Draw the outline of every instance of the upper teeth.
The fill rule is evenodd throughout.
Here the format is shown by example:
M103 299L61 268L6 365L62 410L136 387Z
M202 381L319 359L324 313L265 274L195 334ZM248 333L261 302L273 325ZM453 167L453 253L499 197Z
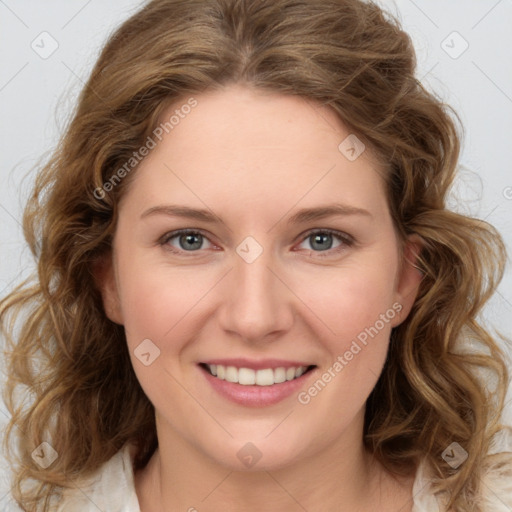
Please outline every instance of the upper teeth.
M292 380L302 375L307 370L307 366L285 368L283 367L255 370L247 368L239 368L232 366L217 365L213 364L207 366L211 374L222 380L243 385L252 385L267 386Z

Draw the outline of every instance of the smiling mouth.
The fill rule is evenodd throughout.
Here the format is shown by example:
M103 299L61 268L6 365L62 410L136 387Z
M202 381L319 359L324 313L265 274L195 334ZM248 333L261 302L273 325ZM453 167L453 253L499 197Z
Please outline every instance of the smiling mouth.
M256 370L242 367L238 368L234 366L226 366L218 364L212 364L200 363L199 366L213 376L220 380L247 386L269 386L282 383L300 378L303 375L316 368L316 365L293 367L288 367L268 368Z

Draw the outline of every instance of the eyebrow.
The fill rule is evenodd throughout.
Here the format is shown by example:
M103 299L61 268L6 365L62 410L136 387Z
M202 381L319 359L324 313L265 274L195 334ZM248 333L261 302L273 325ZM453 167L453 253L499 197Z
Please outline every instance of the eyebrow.
M287 224L298 224L321 219L332 216L340 216L361 215L373 218L372 214L367 210L349 205L337 204L332 204L319 207L305 208L298 211L287 220ZM160 205L148 209L142 213L141 219L149 216L158 215L163 215L194 219L200 221L210 223L221 222L223 221L209 210L205 209L197 209L182 205Z

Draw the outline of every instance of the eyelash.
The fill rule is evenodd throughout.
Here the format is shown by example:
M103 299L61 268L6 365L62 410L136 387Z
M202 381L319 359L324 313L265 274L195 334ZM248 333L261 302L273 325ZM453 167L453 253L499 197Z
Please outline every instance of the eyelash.
M308 251L317 253L317 257L323 258L328 257L343 250L344 248L351 247L355 244L355 240L347 234L335 230L315 228L308 231L301 237L301 243L313 235L318 234L327 234L332 235L340 240L343 244L338 247L325 250L326 251L315 251L312 249ZM160 238L158 243L162 246L165 246L174 238L181 235L192 234L198 234L209 240L207 235L200 230L186 229L180 229L166 234ZM176 254L190 253L199 252L199 250L195 251L189 251L179 250L169 245L166 249Z

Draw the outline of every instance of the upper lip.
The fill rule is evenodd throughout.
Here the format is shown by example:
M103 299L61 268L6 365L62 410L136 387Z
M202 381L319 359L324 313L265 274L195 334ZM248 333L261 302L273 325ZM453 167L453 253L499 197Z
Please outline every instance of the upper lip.
M232 366L238 368L246 368L256 370L272 368L273 369L281 367L287 368L294 367L306 367L313 366L313 364L305 362L276 359L250 360L243 358L234 358L230 359L214 359L201 362L204 364L213 365Z

